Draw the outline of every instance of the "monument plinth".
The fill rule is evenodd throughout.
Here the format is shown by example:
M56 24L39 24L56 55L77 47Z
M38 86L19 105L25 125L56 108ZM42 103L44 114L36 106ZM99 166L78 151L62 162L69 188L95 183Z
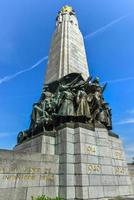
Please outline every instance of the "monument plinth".
M1 157L0 162L0 200L31 200L31 196L37 196L43 194L52 197L60 196L66 200L72 200L105 199L110 199L119 196L125 196L125 198L133 195L132 184L129 176L128 169L121 140L118 135L112 132L112 114L109 105L104 99L103 94L107 84L100 85L98 76L94 80L89 75L88 68L82 34L80 32L77 19L74 10L68 6L64 6L58 14L56 22L56 30L54 34L50 51L45 82L40 100L34 104L31 116L31 122L29 127L26 131L22 131L18 134L17 143L13 151L8 151L0 150Z

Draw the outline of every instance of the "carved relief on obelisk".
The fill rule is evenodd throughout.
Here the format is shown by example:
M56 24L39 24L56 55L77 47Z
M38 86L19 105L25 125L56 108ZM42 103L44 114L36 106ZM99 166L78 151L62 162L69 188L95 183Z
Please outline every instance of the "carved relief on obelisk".
M48 83L58 79L70 73L76 72L78 73L82 73L82 74L85 79L89 77L88 66L85 50L84 42L83 37L80 31L77 19L74 11L72 7L66 6L64 6L58 14L57 18L56 19L56 29L54 33L50 49L48 61L46 74L45 83Z

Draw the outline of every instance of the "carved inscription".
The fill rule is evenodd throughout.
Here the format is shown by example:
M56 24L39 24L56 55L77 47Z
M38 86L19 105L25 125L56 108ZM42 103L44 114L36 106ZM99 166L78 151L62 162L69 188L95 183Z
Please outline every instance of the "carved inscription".
M10 181L17 180L34 180L35 178L35 176L31 175L5 175L4 174L3 179Z
M123 155L122 152L118 151L116 151L115 154L115 158L121 160L123 159Z
M54 175L46 175L48 176L44 175L41 175L41 180L52 181L54 180Z
M129 175L132 177L134 177L134 172L130 172Z
M87 169L88 173L89 173L98 172L96 173L101 172L101 166L99 165L91 164L87 166Z
M25 167L23 168L17 168L9 167L11 168L6 168L2 167L4 168L1 167L0 169L0 173L20 173L18 172L23 173L45 173L46 174L51 173L51 168L42 168L44 169L40 168L35 167L37 168L34 167L26 168Z
M11 181L18 180L26 180L24 181L29 180L30 181L31 179L31 181L36 179L37 175L25 175L21 174L23 175L4 175L3 178L5 180ZM54 180L54 175L42 175L40 176L41 180L52 181Z
M97 152L96 147L91 145L86 148L86 152L91 155L95 155Z
M4 172L8 173L9 171L10 175L3 175L3 179L8 181L19 180L27 180L32 181L36 179L38 173L40 175L40 179L42 180L49 181L53 181L54 179L54 174L53 176L51 168L43 168L45 169L32 167L30 168L23 168L23 169L21 168L20 170L16 168L12 168L12 167L7 169L3 168L0 168L0 173L6 173ZM19 170L21 174L10 174L13 173L18 173ZM23 174L25 173L30 173L28 174Z
M115 167L115 174L118 175L124 175L126 172L126 168L120 167Z
M41 173L42 169L41 171L41 168L31 168L29 169L30 173Z

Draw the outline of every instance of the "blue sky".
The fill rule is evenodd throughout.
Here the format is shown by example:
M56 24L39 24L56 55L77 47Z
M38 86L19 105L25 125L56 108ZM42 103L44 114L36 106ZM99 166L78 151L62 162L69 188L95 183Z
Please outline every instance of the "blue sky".
M21 1L15 0L5 0L0 2L0 25L1 29L0 34L0 92L1 96L0 101L0 148L6 148L11 149L16 143L16 137L19 131L24 130L29 126L32 107L33 103L37 102L40 96L45 75L48 54L50 46L52 34L55 28L55 20L57 13L63 5L71 5L75 10L78 18L81 31L85 39L85 43L90 73L94 76L98 76L101 78L101 82L108 81L109 83L105 95L106 100L109 102L113 113L113 131L119 134L124 142L126 151L129 156L134 156L134 58L133 54L134 50L134 28L133 24L134 18L134 1L132 0L77 0L25 0Z

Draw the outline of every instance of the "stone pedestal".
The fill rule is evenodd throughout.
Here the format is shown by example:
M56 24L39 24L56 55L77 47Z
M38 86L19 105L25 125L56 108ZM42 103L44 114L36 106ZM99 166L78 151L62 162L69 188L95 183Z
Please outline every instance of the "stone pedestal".
M72 128L67 127L58 131L57 139L56 144L56 153L59 154L60 168L60 175L61 173L59 184L61 181L60 190L60 194L63 198L68 199L92 199L109 198L119 196L128 196L133 194L132 187L129 175L122 144L121 140L118 138L110 136L109 135L107 130L103 128L96 128L95 130L91 130L90 127L82 128L78 126Z
M31 196L37 196L43 194L53 197L60 195L63 199L70 200L78 199L80 200L112 198L118 196L133 196L132 185L129 175L122 144L121 139L109 135L108 131L103 128L97 128L94 130L88 126L83 126L83 124L66 124L60 127L59 127L57 131L52 133L43 133L15 147L13 151L8 151L0 150L0 200L6 199L7 200L31 200Z

